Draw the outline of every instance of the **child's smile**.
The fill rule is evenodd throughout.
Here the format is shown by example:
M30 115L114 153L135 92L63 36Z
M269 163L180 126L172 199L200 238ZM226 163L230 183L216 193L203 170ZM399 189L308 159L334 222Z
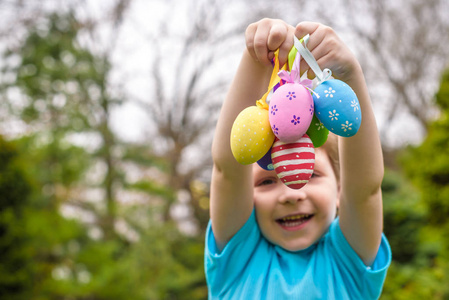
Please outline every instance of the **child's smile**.
M292 231L299 230L304 227L313 216L313 214L293 214L276 220L279 224L284 230Z
M257 220L263 234L269 241L290 251L296 251L306 249L320 239L327 230L335 217L338 203L338 184L329 159L325 151L317 148L314 174L309 183L299 190L289 188L280 181L274 171L266 171L257 166L253 168L254 178L254 201Z

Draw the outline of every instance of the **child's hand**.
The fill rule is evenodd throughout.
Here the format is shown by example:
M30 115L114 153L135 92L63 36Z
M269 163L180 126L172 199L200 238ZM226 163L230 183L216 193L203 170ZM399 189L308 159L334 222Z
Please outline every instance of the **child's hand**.
M309 33L310 37L307 47L313 55L321 69L327 68L331 70L334 77L346 82L350 81L358 77L363 76L360 65L353 53L350 50L341 40L332 28L323 25L318 23L306 22L301 22L296 27L295 35L300 39ZM301 74L307 70L309 79L315 76L312 71L304 60L301 60Z
M281 20L267 19L263 19L255 23L250 24L247 28L245 35L247 48L250 55L257 61L267 66L271 66L271 61L274 56L274 52L279 48L279 58L280 66L284 65L288 59L288 54L294 44L294 36L295 28Z

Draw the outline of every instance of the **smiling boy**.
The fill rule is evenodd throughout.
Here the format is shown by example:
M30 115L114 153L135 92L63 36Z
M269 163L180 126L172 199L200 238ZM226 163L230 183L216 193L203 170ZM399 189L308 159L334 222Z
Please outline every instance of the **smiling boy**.
M253 164L254 184L254 202L256 216L261 232L268 241L290 251L296 251L304 249L315 243L327 230L336 217L338 204L338 185L336 176L332 167L331 159L327 154L325 148L317 148L315 159L316 166L310 182L299 190L291 189L281 182L274 171L267 171L261 168L257 164ZM336 143L329 139L327 146ZM330 139L337 139L332 134Z
M377 299L381 292L387 269L391 261L391 252L387 241L382 233L382 196L380 187L383 176L383 158L375 120L362 70L355 57L331 28L317 23L304 22L293 27L280 20L264 19L248 26L245 36L247 45L238 69L222 108L212 148L214 164L211 186L211 218L206 237L205 266L210 299ZM293 36L300 38L310 33L308 46L321 68L330 68L334 76L350 85L358 97L362 114L362 124L357 134L349 138L342 138L331 135L325 145L316 149L314 174L308 184L298 190L289 188L280 181L274 171L265 171L256 164L248 166L238 164L232 154L229 140L232 124L239 113L260 98L266 90L272 70L270 61L278 48L280 65L286 63L288 53L293 45ZM301 73L308 69L307 63L301 61Z

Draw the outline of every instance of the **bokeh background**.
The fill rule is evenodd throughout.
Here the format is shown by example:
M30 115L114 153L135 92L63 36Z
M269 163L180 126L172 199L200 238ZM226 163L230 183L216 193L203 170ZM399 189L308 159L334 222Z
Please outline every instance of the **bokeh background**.
M386 172L383 185L386 234L392 246L393 258L381 299L449 299L449 32L449 0L324 0L320 1L214 0L35 0L0 0L0 299L93 299L207 299L207 290L203 268L204 235L208 220L211 161L210 146L219 109L244 47L244 31L247 25L264 17L281 18L294 25L305 20L319 21L333 27L359 58L365 72L379 126L385 158Z

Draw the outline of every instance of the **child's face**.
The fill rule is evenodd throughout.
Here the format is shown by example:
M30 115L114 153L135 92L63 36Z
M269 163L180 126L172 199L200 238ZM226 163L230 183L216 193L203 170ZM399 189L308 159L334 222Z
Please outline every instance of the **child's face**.
M253 168L254 178L254 203L259 226L264 236L273 243L289 251L296 251L305 249L315 243L325 233L336 216L339 194L338 184L329 158L324 150L317 148L316 153L314 174L310 180L303 188L296 190L289 188L280 181L274 171L265 171L256 164Z

